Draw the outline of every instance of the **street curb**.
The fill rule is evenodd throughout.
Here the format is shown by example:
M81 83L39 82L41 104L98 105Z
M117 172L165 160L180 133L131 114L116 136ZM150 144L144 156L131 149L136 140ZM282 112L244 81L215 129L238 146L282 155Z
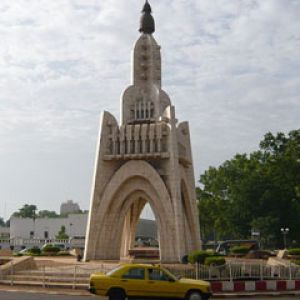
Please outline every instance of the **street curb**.
M291 296L295 297L300 295L300 292L285 293L275 292L277 293L272 292L269 292L265 293L249 293L237 294L233 293L223 294L214 294L212 299L231 298L246 298L251 297L251 298L267 296L268 297L278 297Z
M87 291L73 290L64 289L58 290L54 288L32 288L28 287L28 288L21 287L19 288L0 285L0 291L7 292L16 292L31 293L40 294L59 295L79 296L88 296L93 297L94 295Z
M299 279L295 280L273 280L243 281L211 281L211 287L214 294L255 294L267 293L276 294L287 294L292 293L292 294L300 292L300 280Z

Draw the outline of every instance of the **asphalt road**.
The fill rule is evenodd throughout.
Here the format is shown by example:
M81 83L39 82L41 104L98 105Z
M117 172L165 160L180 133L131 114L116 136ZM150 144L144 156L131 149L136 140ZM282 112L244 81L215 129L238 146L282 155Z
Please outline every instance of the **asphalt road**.
M2 292L1 290L0 295L0 299L3 300L89 300L104 300L108 299L106 297L90 296L74 296L52 295L44 294L32 293L10 292ZM245 300L252 300L256 299L267 300L272 300L276 299L285 300L295 300L298 298L293 296L289 297L268 297L262 296L264 297L258 297L252 298L244 297L240 299ZM239 298L227 298L227 297L224 299L229 300L235 300Z

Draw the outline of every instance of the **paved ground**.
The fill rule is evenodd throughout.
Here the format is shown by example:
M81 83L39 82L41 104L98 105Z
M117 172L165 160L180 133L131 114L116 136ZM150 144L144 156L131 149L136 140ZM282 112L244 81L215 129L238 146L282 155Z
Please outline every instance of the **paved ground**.
M97 300L107 300L107 298L105 297L91 296L90 295L82 296L68 295L52 294L28 293L17 291L6 292L4 291L0 291L0 299L3 300ZM241 297L243 298L237 297L226 297L227 300L234 300L238 299L249 300L259 299L264 300L272 300L276 299L285 300L294 300L299 299L298 296L294 296L274 297L262 296L260 297ZM52 291L52 293L57 293L53 291Z
M91 299L89 300L96 299L101 300L106 298L104 298L85 296L57 295L42 294L30 293L10 292L0 292L0 299L3 300L84 300Z

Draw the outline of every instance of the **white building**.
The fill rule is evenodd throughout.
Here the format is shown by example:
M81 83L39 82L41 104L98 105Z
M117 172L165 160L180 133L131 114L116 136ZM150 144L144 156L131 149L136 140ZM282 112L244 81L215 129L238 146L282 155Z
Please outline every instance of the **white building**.
M8 227L4 227L0 226L0 239L2 239L9 238L10 236L10 228Z
M37 218L34 220L30 218L21 218L12 216L10 220L10 239L31 239L33 238L38 239L54 239L60 230L62 226L65 226L66 234L70 237L84 237L85 235L87 219L87 214L70 214L66 217L52 218Z
M67 200L67 201L62 203L60 207L60 214L63 215L75 213L77 213L81 211L79 206L78 203L73 202L73 200Z
M84 213L85 214L70 214L66 217L52 218L37 218L34 220L30 218L23 218L12 216L10 219L10 239L54 239L60 230L62 226L65 226L66 234L71 238L77 237L85 238L88 214ZM155 221L149 220L141 219L137 227L136 235L157 238L157 230Z

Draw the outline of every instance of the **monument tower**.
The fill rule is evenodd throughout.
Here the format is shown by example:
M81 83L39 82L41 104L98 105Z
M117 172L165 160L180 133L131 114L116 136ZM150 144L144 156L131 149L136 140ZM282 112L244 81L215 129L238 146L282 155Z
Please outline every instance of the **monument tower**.
M146 0L142 13L140 28L141 35L135 44L133 53L132 78L132 85L127 88L121 97L121 103L120 124L113 115L106 111L102 114L95 166L95 171L87 230L85 252L85 260L117 260L128 255L128 251L134 246L136 226L140 215L146 203L150 204L157 223L161 262L179 262L182 256L201 247L198 217L196 202L194 175L190 139L189 126L187 122L178 123L175 117L175 108L171 103L170 98L161 86L161 60L160 47L154 39L155 24L149 4Z

